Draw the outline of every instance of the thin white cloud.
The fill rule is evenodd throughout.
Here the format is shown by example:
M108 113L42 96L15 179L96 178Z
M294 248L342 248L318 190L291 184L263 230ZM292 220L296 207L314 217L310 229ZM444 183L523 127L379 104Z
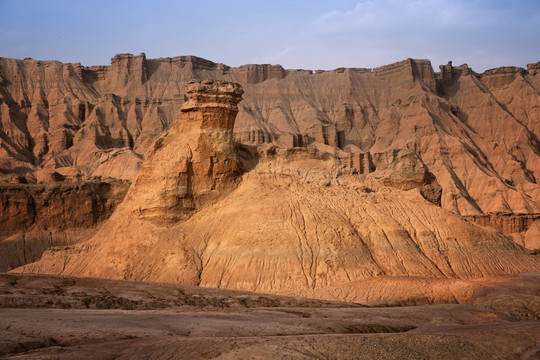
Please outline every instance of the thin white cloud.
M105 64L117 52L146 53L148 57L161 57L181 55L195 55L233 66L249 63L278 63L287 68L330 69L341 67L374 67L409 58L429 58L435 66L452 60L456 65L466 61L476 72L491 67L507 65L525 66L529 62L540 61L540 49L537 45L540 28L540 0L304 0L292 1L278 0L273 3L251 2L248 7L242 1L216 2L211 8L204 2L172 2L166 6L156 4L124 8L116 2L111 2L114 11L101 12L96 11L82 12L74 2L43 6L30 5L23 1L10 2L0 13L0 56L23 58L27 56L37 58L79 61L86 65ZM66 19L66 13L75 15Z
M537 61L538 48L523 46L534 38L533 32L539 29L539 6L527 5L525 0L518 2L498 0L365 0L350 4L349 9L334 10L326 12L313 20L309 27L310 43L323 49L321 60L331 58L329 62L341 61L344 67L354 62L364 67L378 66L407 58L429 58L436 69L439 64L445 64L452 59L458 65L462 59L476 70L482 71L487 68L511 64L523 66L524 58L531 59L526 61ZM296 54L306 54L300 45Z
M452 27L469 28L476 28L496 24L504 20L504 10L483 9L481 14L478 13L477 2L473 1L413 0L367 0L357 3L353 9L346 11L332 11L324 14L314 21L316 31L333 33L346 30L380 30L404 27L415 29L439 29Z

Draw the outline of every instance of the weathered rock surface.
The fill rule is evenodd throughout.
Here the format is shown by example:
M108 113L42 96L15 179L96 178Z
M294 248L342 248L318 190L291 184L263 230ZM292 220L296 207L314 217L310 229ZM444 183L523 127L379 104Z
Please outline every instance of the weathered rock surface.
M474 224L493 230L501 232L503 234L511 236L515 242L528 249L540 249L540 234L539 230L540 220L540 214L482 214L484 215L469 216L464 218Z
M247 145L273 144L287 148L312 144L325 144L351 152L376 153L407 149L415 151L443 189L441 199L442 206L462 215L476 215L484 213L540 213L540 187L537 182L540 169L539 143L540 125L540 73L537 62L524 69L512 67L499 68L477 74L465 65L456 67L449 64L434 72L429 61L411 59L374 69L338 69L331 71L286 70L277 65L249 65L233 68L192 56L149 60L143 55L121 54L114 57L110 66L83 67L79 64L64 64L54 61L0 59L0 168L2 173L44 179L56 169L69 167L89 177L95 171L102 177L134 178L140 165L136 158L144 154L157 136L168 130L180 112L179 107L184 101L184 85L191 79L219 79L241 83L245 92L234 133L235 140ZM126 148L133 151L129 161L134 169L119 171L103 162L96 168L96 153Z
M148 60L143 56L117 55L110 66L85 68L75 64L0 59L0 168L3 180L15 182L2 187L2 266L8 269L43 257L14 271L176 283L318 298L308 303L252 294L244 296L183 287L68 278L14 275L0 277L0 305L10 307L108 307L118 309L190 306L200 307L192 314L165 313L150 321L147 315L105 314L107 321L65 313L2 311L0 353L35 357L79 357L90 352L105 358L138 354L169 357L180 351L193 357L239 358L256 353L263 357L340 354L344 357L427 357L472 356L534 357L538 355L538 323L514 321L538 318L538 274L505 279L500 275L540 271L540 258L500 233L510 231L516 242L532 249L538 249L539 170L539 66L494 69L478 75L466 66L444 66L435 74L428 61L409 60L375 69L338 69L330 72L285 70L279 66L246 66L235 69L194 57ZM407 305L443 302L478 304L448 312L404 310L391 318L345 309L291 312L286 310L269 317L266 310L244 314L213 313L201 322L201 308L284 305L288 301L298 307L327 306L327 300L346 300L369 305ZM126 190L89 184L96 177L134 180L125 199L104 222ZM468 223L458 213L486 226L496 225L494 232ZM241 82L246 92L242 103L240 86L222 80ZM81 322L91 329L89 337L79 331ZM145 320L149 331L130 327ZM253 334L271 336L270 340L253 339ZM408 332L401 337L381 333ZM351 333L376 333L369 338ZM511 215L500 221L494 213ZM209 336L218 339L207 348Z
M416 276L465 279L540 270L540 258L530 254L500 233L484 230L463 220L459 216L424 199L420 186L408 187L408 191L384 185L385 168L405 185L405 180L424 181L427 171L417 157L402 152L373 156L373 162L382 164L379 172L360 174L344 162L338 150L307 148L284 149L276 146L258 148L240 147L237 155L232 145L231 130L234 125L235 107L241 93L236 85L217 81L188 84L190 98L171 130L157 139L146 154L143 166L124 201L90 241L80 245L51 249L38 261L15 271L166 282L273 293L316 291L379 276ZM241 167L246 172L240 177Z
M440 206L441 202L442 189L435 176L428 171L427 167L421 160L415 152L410 150L395 150L382 153L373 154L373 163L376 170L371 176L380 179L384 185L398 188L404 190L410 190L414 188L418 188L425 199L435 204Z
M523 242L523 246L527 248L534 249L540 249L540 221L537 219L531 226L527 231L524 236Z
M99 224L110 216L116 207L122 201L130 183L119 181L105 182L87 181L85 182L60 182L45 184L20 184L0 183L0 272L9 270L40 259L43 252L53 246L68 245L87 240L95 233Z
M191 99L182 105L180 115L173 127L155 141L146 154L142 168L127 195L123 208L127 209L140 218L161 222L174 221L187 218L193 212L227 194L234 186L236 179L240 174L240 166L236 156L233 140L233 127L238 110L237 106L243 92L238 84L220 82L194 82L188 84L187 91Z
M362 281L362 287L354 286L350 284L321 291L312 291L310 298L300 297L292 297L178 284L170 284L62 276L27 274L5 274L0 274L0 308L14 308L25 309L36 308L142 310L184 308L212 308L213 309L263 307L324 308L410 306L446 304L482 305L486 309L495 310L511 316L515 320L540 320L540 273L532 273L509 276L490 277L467 280L419 277L379 277ZM346 294L337 294L348 290L353 290ZM334 301L339 298L349 301Z

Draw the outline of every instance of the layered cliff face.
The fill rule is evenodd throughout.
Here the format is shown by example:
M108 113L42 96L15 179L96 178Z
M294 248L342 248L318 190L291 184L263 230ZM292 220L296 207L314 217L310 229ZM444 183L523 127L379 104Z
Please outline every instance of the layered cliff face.
M500 233L487 231L468 223L455 214L426 200L425 185L433 189L428 195L436 192L437 186L418 157L409 152L395 152L372 155L371 160L379 168L362 174L347 160L346 153L329 146L287 149L277 146L257 147L233 146L231 133L241 92L237 84L218 82L191 82L186 89L190 97L173 127L151 145L141 170L124 201L87 243L48 250L40 261L20 268L15 271L177 283L275 293L304 294L317 290L353 287L361 280L381 276L468 278L536 271L540 270L540 258L530 254Z
M519 215L507 214L484 214L486 215L470 216L465 218L472 223L511 236L515 242L528 249L540 249L540 214L523 214Z
M96 231L98 226L112 214L116 207L123 199L130 184L122 181L113 181L109 182L58 182L43 184L0 184L0 273L39 260L44 251L53 246L71 245L79 242L88 240Z
M50 61L0 59L1 154L0 169L5 176L24 176L30 181L49 180L52 172L132 179L136 176L141 160L155 138L169 129L180 112L179 107L185 100L184 85L191 79L225 80L240 83L245 91L244 100L240 105L234 133L235 140L246 145L273 144L283 148L326 145L354 154L383 152L406 149L415 151L443 188L441 202L443 207L461 215L478 215L484 213L540 213L540 187L537 182L540 165L540 113L539 109L540 79L539 64L532 64L526 69L508 67L477 74L465 65L456 67L448 63L435 74L428 60L408 60L374 69L337 69L333 71L286 70L279 66L249 65L233 68L191 56L150 60L142 54L138 56L126 54L114 56L110 66L87 67Z

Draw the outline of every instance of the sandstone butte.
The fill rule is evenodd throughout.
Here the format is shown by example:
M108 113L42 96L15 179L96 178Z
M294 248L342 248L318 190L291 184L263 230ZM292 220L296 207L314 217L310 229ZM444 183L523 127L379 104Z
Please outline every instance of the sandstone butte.
M406 147L376 153L343 151L339 145L324 141L307 146L249 145L235 142L235 120L242 103L243 88L236 83L204 80L188 82L183 92L189 97L180 107L178 117L170 129L155 139L145 152L141 167L123 200L89 240L80 244L53 248L45 252L40 260L14 270L24 272L178 283L192 285L324 298L329 297L354 301L365 300L366 281L375 278L388 283L389 290L395 288L395 280L405 277L412 280L403 286L457 287L456 293L466 291L467 283L455 285L455 281L540 270L540 259L499 232L487 230L470 223L448 209L440 207L442 186L418 153ZM304 145L304 137L295 137L293 145ZM395 297L396 293L388 293L378 298ZM423 91L426 102L434 101ZM443 278L443 285L432 282Z

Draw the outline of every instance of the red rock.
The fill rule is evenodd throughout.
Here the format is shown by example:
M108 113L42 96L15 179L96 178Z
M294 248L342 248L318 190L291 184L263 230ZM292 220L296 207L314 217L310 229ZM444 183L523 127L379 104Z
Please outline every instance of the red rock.
M493 230L497 231L503 234L511 236L519 244L530 249L537 249L540 245L537 240L535 225L540 218L540 214L485 214L485 215L469 216L464 218L474 224Z

